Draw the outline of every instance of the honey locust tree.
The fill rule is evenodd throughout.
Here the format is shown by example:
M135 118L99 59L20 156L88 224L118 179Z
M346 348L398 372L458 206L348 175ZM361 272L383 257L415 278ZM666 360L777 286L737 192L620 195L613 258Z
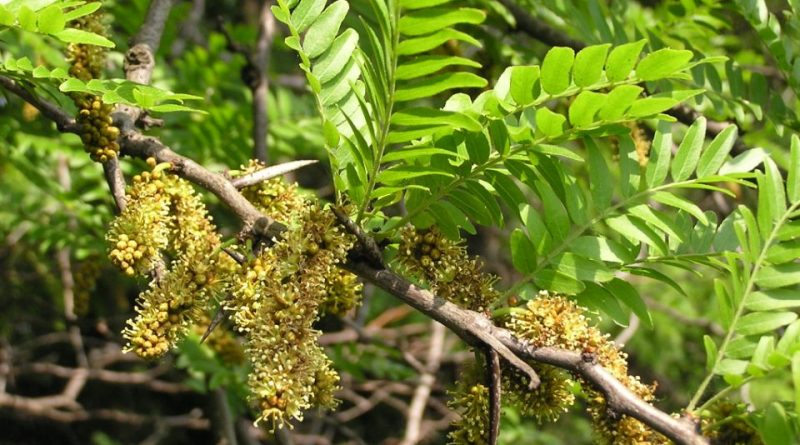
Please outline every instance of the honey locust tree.
M232 2L13 0L0 2L2 140L3 320L0 415L10 421L3 434L11 441L99 443L217 441L221 443L417 443L786 444L800 441L800 296L800 221L800 147L797 92L800 85L798 2L672 0L611 2L496 0L289 0Z

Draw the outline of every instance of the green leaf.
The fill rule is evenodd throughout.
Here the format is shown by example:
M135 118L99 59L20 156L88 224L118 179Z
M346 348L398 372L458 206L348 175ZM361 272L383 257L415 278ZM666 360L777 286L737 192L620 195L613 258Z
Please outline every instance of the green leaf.
M789 264L775 265L762 267L756 274L755 281L758 286L763 289L771 289L791 286L800 283L800 263L787 263Z
M700 117L690 126L683 140L679 146L674 159L671 171L672 175L674 181L679 182L688 179L694 170L699 160L706 131L706 118Z
M609 227L627 238L645 243L651 246L661 254L665 254L668 250L663 238L656 233L643 221L633 216L625 215L609 218L605 220Z
M534 282L540 287L555 292L567 295L574 295L583 291L586 287L582 282L573 278L552 270L547 269L536 273L534 277Z
M579 162L583 162L584 160L580 155L569 149L559 146L548 144L538 144L531 148L531 153L540 153L553 156L558 156L573 160Z
M481 47L481 42L468 34L451 28L446 28L435 33L417 38L402 40L397 47L397 53L402 56L423 53L440 46L446 42L453 40L466 42L477 47Z
M405 35L414 36L427 34L458 24L478 24L484 21L485 15L483 11L471 8L460 8L444 7L442 8L429 8L411 12L403 15L399 21L399 29L401 34Z
M778 402L774 402L769 405L765 411L763 419L758 428L761 437L766 445L783 445L792 443L796 443L790 420L783 406Z
M589 168L589 176L592 186L590 190L594 206L597 210L606 208L610 205L613 192L614 182L602 153L594 141L590 137L583 140L587 148Z
M528 274L536 270L537 263L536 254L536 249L532 242L522 230L518 228L511 233L510 241L512 258L512 262L515 268L521 273Z
M401 166L399 167L394 167L382 171L376 176L376 181L380 183L398 183L410 179L426 176L442 176L450 178L454 176L448 171L434 169L430 167L406 166Z
M347 29L333 41L329 49L314 63L312 71L313 75L317 77L320 83L325 83L331 80L344 69L352 57L352 55L357 46L359 37L357 32L352 29Z
M635 256L618 242L599 236L583 236L575 239L569 246L571 251L579 255L589 258L609 262L622 264L631 262L635 260Z
M600 109L606 104L606 95L589 91L582 91L575 99L569 108L569 119L572 126L577 128L586 127L595 122L595 116Z
M698 221L704 225L708 225L709 223L705 213L694 203L671 193L662 191L658 191L651 195L651 199L666 205L685 211L695 217Z
M206 113L205 111L182 105L176 104L162 104L158 105L154 105L147 108L151 111L158 112L193 112Z
M531 105L539 94L537 83L540 77L540 68L537 66L516 66L510 68L510 94L516 104L523 106Z
M724 129L719 133L705 150L699 160L697 171L697 177L701 178L712 175L717 173L725 161L733 146L738 134L737 126L731 125Z
M324 0L301 0L294 10L291 15L291 22L298 33L305 32L321 14L325 7L326 1Z
M28 6L23 4L17 12L17 19L21 28L26 31L36 32L36 13Z
M640 40L640 41L624 44L613 49L609 55L606 64L606 77L611 82L617 82L627 79L633 69L647 40Z
M615 297L606 289L592 282L586 282L584 291L574 297L577 304L584 306L590 309L597 310L607 315L617 324L621 326L627 326L630 318L628 312L624 310Z
M652 330L653 324L651 315L646 304L637 290L629 282L615 278L603 285L609 292L631 309L636 316L643 322L645 326Z
M773 227L773 223L781 219L786 211L786 199L785 190L781 174L775 162L769 157L764 160L765 175L762 182L760 175L758 178L759 194L758 211L758 220L762 235L765 239Z
M793 134L791 138L791 153L786 186L786 190L789 201L793 204L800 201L800 138L797 134Z
M570 225L567 211L563 204L551 187L546 181L540 180L536 180L534 185L539 196L542 202L545 225L553 237L558 240L563 240L567 235Z
M395 150L383 156L382 161L387 163L390 162L411 159L420 159L436 155L442 155L456 158L461 156L456 152L444 149L432 147L409 147Z
M684 68L693 57L693 52L686 50L677 50L665 48L649 54L641 61L636 69L636 76L645 81L651 81L664 78Z
M718 350L716 345L713 339L708 335L704 335L703 340L706 353L706 368L709 372L713 370L713 367L716 362L718 354Z
M742 316L738 321L735 328L736 332L742 335L755 335L773 331L781 327L788 325L797 319L798 315L793 312L753 312Z
M798 351L793 354L791 362L792 382L793 382L795 399L795 411L800 413L800 351Z
M609 92L606 96L606 103L600 110L598 114L599 118L608 121L612 121L620 119L627 112L630 107L639 96L644 88L634 85L620 85Z
M669 171L671 152L673 143L671 134L672 124L664 121L659 121L651 146L650 155L645 174L646 183L649 189L662 184L665 180Z
M453 0L401 0L400 4L403 9L416 9L427 8L444 4L448 3Z
M558 113L553 112L546 107L542 107L536 110L536 130L550 138L556 138L564 133L564 125L566 121L566 117Z
M436 72L448 66L464 66L476 68L480 68L481 64L467 58L441 55L427 55L425 56L420 56L410 61L405 61L397 67L395 78L398 80L407 80L425 76Z
M112 41L100 35L72 28L67 28L54 34L52 34L60 40L69 43L73 43L86 44L104 47L112 48L115 46Z
M646 204L641 204L628 209L629 213L641 219L653 227L657 228L668 235L672 238L682 242L685 241L683 236L682 236L680 227L664 213L652 208Z
M15 16L4 6L0 3L0 25L7 26L12 26L15 20Z
M568 88L570 84L571 72L575 54L573 49L565 47L553 47L546 54L542 63L541 74L541 82L543 90L552 95L559 94Z
M346 0L337 0L325 9L313 24L309 28L303 40L303 49L310 59L316 58L331 46L348 11L349 6Z
M605 282L610 280L614 277L613 273L606 265L601 262L582 257L569 252L566 252L553 259L551 263L553 269L567 276L581 281L598 282Z
M395 102L402 102L429 97L450 89L467 88L483 88L487 84L486 80L472 73L462 72L456 72L454 73L445 73L430 77L418 82L413 83L402 86L395 92Z
M634 118L642 118L655 115L671 108L680 102L679 100L669 97L656 97L652 96L636 100L625 113L625 115Z
M39 32L47 34L54 34L63 30L66 24L66 20L62 11L61 6L53 4L43 9L38 12L38 28Z
M449 125L455 128L460 128L475 132L479 131L483 128L478 121L468 115L457 112L447 111L424 107L418 107L414 108L407 108L393 114L391 118L391 123L395 125L415 126Z
M63 13L64 20L71 21L81 17L85 16L94 12L102 6L102 2L91 2L85 4L69 10Z
M773 311L783 309L787 309L800 307L800 295L797 291L790 289L775 289L753 292L746 300L745 306L748 310L755 311Z
M600 81L602 76L603 66L611 44L603 44L601 45L589 46L579 51L575 58L573 70L573 79L576 86L581 87L585 87L596 83Z

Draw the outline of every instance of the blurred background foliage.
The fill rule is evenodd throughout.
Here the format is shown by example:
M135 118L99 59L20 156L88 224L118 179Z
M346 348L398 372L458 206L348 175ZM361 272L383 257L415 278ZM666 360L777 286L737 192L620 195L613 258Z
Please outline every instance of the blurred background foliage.
M129 376L140 373L167 386L96 379L81 393L80 404L97 415L74 421L23 416L0 406L0 443L90 443L101 445L136 443L215 443L207 420L219 407L220 393L240 432L254 443L400 443L408 404L419 377L406 355L424 361L431 329L430 321L369 286L363 307L343 320L330 317L322 320L323 341L343 376L342 404L336 415L312 412L293 431L275 435L248 428L251 416L246 403L246 364L235 365L192 336L169 359L150 364L119 353L120 332L144 283L127 278L107 265L104 233L114 208L99 166L88 160L76 135L60 135L49 121L17 97L0 94L0 360L4 386L28 397L61 392L67 375L36 364L53 363L68 369L78 364L70 346L70 328L79 327L85 347L97 353L97 367ZM708 93L690 100L690 108L714 121L737 123L746 147L762 147L784 168L788 160L789 133L799 130L797 93L800 83L800 27L794 14L797 0L742 1L648 0L633 1L529 0L471 0L474 6L490 12L485 24L475 31L485 48L464 55L483 62L483 75L493 81L510 64L539 64L552 43L521 23L510 5L580 44L623 43L646 37L652 50L664 47L692 49L698 57L725 55L727 63L698 65L684 82L690 88L706 88ZM201 113L173 113L163 116L165 127L150 130L176 151L218 171L238 168L252 156L252 96L244 81L246 58L230 49L230 39L250 49L255 45L260 2L254 0L176 1L161 44L153 80L156 87L202 96ZM658 281L633 278L653 313L654 329L619 326L607 317L596 317L605 332L624 338L633 373L658 382L658 405L668 411L683 408L704 376L703 334L720 335L713 287L714 270L688 270L658 266L676 282L694 283L682 293ZM285 46L278 26L271 53L268 107L270 160L325 159L321 124L293 53ZM508 409L504 413L500 444L580 444L593 442L588 422L578 408L554 424L539 425ZM424 427L426 443L443 444L451 416L444 404L460 363L471 354L449 333ZM141 26L149 1L104 1L116 48L110 52L106 75L120 78L126 42ZM8 30L0 34L0 55L25 56L53 67L65 66L62 45L38 34ZM471 251L486 257L490 270L505 279L514 278L504 230L486 229L470 240ZM790 375L779 373L744 387L736 397L756 407L794 397ZM305 189L324 198L333 196L330 173L322 163L292 175ZM64 291L71 281L76 296L88 299L76 322L64 318ZM712 192L697 190L690 199L723 217L732 209ZM237 226L228 211L207 197L216 220L230 238ZM122 162L127 175L142 169L142 162ZM127 418L110 416L110 411L138 414ZM740 202L755 199L737 189Z

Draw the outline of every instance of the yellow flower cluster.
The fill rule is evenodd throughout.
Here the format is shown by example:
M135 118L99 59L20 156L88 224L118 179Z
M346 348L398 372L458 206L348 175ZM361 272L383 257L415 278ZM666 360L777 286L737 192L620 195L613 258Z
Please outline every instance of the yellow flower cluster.
M646 401L654 400L654 388L641 383L638 377L628 375L627 355L618 349L610 340L595 327L589 325L581 307L564 297L541 291L539 297L528 302L527 307L512 311L507 326L521 338L536 347L557 347L583 353L592 353L599 363L633 392ZM650 429L636 419L624 415L617 418L609 417L607 404L602 394L588 385L584 385L588 396L588 410L601 444L632 445L664 444L669 443L665 437Z
M486 445L488 441L488 432L490 427L489 414L489 389L481 383L474 383L474 379L460 379L457 388L450 394L454 397L447 404L452 408L460 412L461 417L453 423L453 429L448 436L449 440L448 445Z
M492 276L481 272L482 266L478 260L469 257L462 242L456 242L445 238L436 227L424 230L418 230L411 226L407 226L402 230L397 258L401 266L410 273L425 281L437 295L468 309L484 313L500 295L492 286L496 279Z
M342 269L338 269L330 276L326 277L326 291L321 304L320 311L324 313L342 316L360 304L363 287L355 275Z
M534 365L533 367L540 379L540 385L535 389L529 389L530 378L514 366L508 365L502 367L502 381L503 401L515 407L523 417L531 417L540 422L554 422L574 404L576 398L570 388L572 382L568 374L557 368L546 365Z
M173 177L167 176L162 172L166 165L162 164L151 172L145 172L135 177L133 183L127 190L128 204L124 211L113 220L106 237L111 249L109 255L111 262L129 276L148 274L160 260L160 252L166 248L170 240L172 221L170 214L170 201L167 189L178 180Z
M307 201L301 211L296 213L291 226L274 245L264 249L234 276L231 288L232 298L226 301L226 309L231 312L236 329L245 334L247 353L253 366L249 381L252 396L261 411L256 422L267 421L274 427L281 427L292 419L302 419L303 412L312 406L333 407L336 402L333 395L338 386L339 379L326 355L317 342L320 333L312 327L318 318L320 306L328 294L329 283L340 278L337 265L344 261L355 240L338 226L331 212Z
M85 150L95 162L105 162L118 156L120 148L117 139L120 133L118 128L112 124L111 114L113 106L102 102L101 97L82 94L75 94L71 96L79 110L76 121L82 126L80 135ZM67 47L67 59L70 64L69 74L81 80L87 81L100 78L105 60L106 48L94 45L72 43ZM98 11L77 19L71 23L74 28L102 35L106 35L106 26L103 22L104 14Z
M99 78L102 72L103 67L107 50L105 47L93 45L72 43L67 46L67 59L71 66L69 70L70 75L79 79L86 81ZM71 22L71 27L81 30L101 35L107 35L107 27L103 22L105 14L99 11L93 13L79 18Z
M85 151L90 154L92 160L99 162L105 162L116 157L120 149L117 139L120 133L118 128L112 124L111 114L113 106L102 102L100 98L96 96L81 95L75 98L75 102L79 109L77 121L81 126L80 135Z
M204 313L211 296L223 291L230 275L236 268L235 262L219 250L221 240L202 202L189 183L166 172L170 164L156 164L152 158L147 161L153 169L135 176L128 192L128 206L112 223L107 235L111 249L109 258L127 274L148 274L163 260L166 253L170 253L174 259L165 275L152 282L150 288L139 296L136 317L128 322L128 326L123 333L128 342L126 349L146 358L156 358L168 351Z
M279 221L291 221L296 214L304 209L306 201L298 192L296 183L289 184L280 177L276 177L251 186L246 187L241 190L242 195L263 213ZM232 172L234 177L251 173L264 168L265 164L252 159L247 166L242 166L238 172Z

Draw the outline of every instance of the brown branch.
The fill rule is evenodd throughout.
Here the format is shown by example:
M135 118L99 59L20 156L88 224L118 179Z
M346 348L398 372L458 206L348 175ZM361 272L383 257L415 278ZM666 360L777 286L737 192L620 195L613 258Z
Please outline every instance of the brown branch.
M400 445L413 445L418 443L421 438L421 425L426 407L430 396L432 387L435 382L435 374L438 370L440 366L444 347L445 327L439 323L431 322L432 328L432 332L425 370L421 376L408 410L406 427L404 437Z
M124 372L90 368L85 370L80 368L71 368L49 363L33 363L22 368L13 370L13 374L17 374L23 371L41 374L46 374L69 379L73 378L78 373L84 371L87 379L122 385L139 385L155 392L170 394L184 393L193 391L190 388L182 384L159 380L154 378L158 373L153 371L143 372Z
M42 113L42 115L55 122L57 128L60 132L77 134L80 130L80 126L73 117L64 111L56 105L41 98L15 81L8 77L0 75L0 86L21 98L32 105Z
M492 348L487 348L485 356L486 358L486 366L489 391L489 418L488 445L496 445L499 434L501 411L501 380L502 376L501 371L499 354Z

